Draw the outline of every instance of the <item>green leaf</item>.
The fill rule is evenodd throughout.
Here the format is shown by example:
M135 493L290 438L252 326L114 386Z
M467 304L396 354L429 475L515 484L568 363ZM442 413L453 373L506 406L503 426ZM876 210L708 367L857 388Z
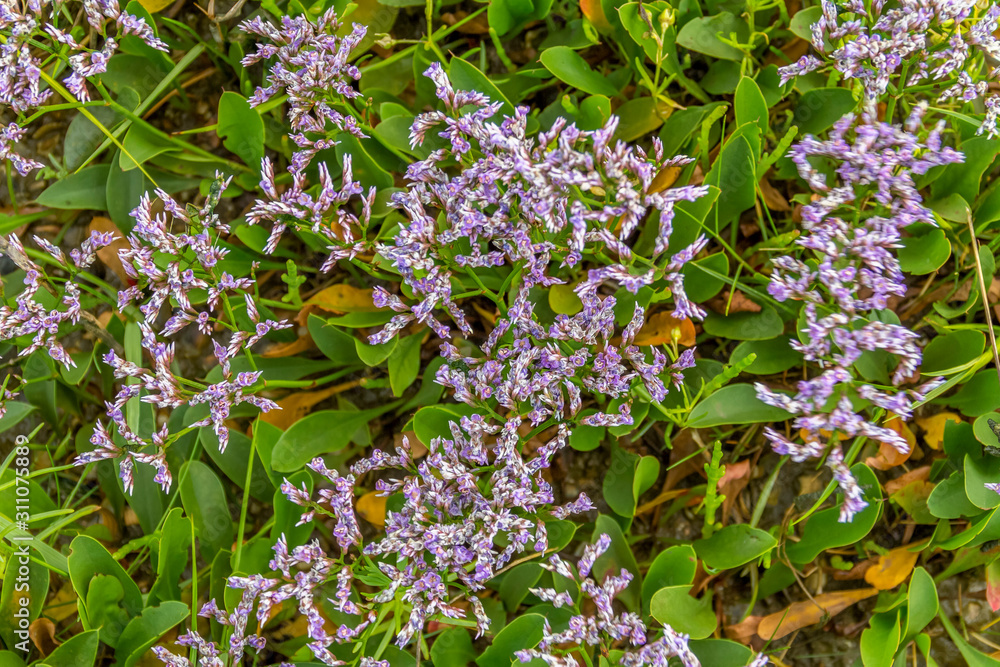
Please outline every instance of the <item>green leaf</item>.
M37 408L26 402L12 400L5 403L6 413L0 419L0 434L19 423L32 412Z
M730 358L730 364L735 363L747 357L751 354L755 354L757 358L744 370L749 373L761 375L770 375L780 373L804 362L802 354L790 347L792 335L783 335L768 340L748 341L743 342L736 346Z
M590 426L581 424L574 427L570 432L569 441L570 447L580 452L592 451L601 445L607 433L606 427L602 426ZM579 413L581 418L597 412L593 409L589 409Z
M249 488L244 488L247 480L247 470L252 444L250 438L243 433L234 429L229 429L229 442L224 453L220 451L219 440L213 428L201 427L199 437L200 441L205 451L220 470L240 489L248 492L255 498L263 502L269 502L275 490L267 475L259 454L255 452Z
M964 661L965 667L1000 667L1000 661L985 655L969 644L955 628L948 618L944 609L940 609L938 615L948 634L958 649Z
M189 608L185 603L178 601L167 601L158 606L144 609L141 615L133 619L126 627L119 638L116 652L118 656L126 656L123 667L131 667L139 661L148 649L152 646L170 629L189 616Z
M275 471L282 473L292 472L302 467L315 457L327 454L338 453L348 447L354 434L373 419L387 410L382 408L357 411L341 410L326 410L315 412L296 422L284 432L274 447L272 454L272 466Z
M219 99L217 133L226 148L238 156L249 166L259 173L264 152L264 124L258 112L254 110L243 96L235 92L225 91Z
M812 42L812 33L811 26L819 20L822 16L822 7L818 6L814 6L798 11L792 18L789 25L789 29L797 36L807 41Z
M928 511L935 517L945 519L956 519L962 517L973 516L979 513L979 509L969 501L965 488L965 477L964 472L956 472L935 485L927 500Z
M620 93L605 77L591 69L581 56L571 49L564 46L555 46L541 52L540 61L556 78L573 87L593 95L604 95L608 97L615 97Z
M120 154L119 163L121 170L128 171L134 169L156 156L166 152L178 151L178 147L155 133L146 124L136 123L127 130L123 144L125 151Z
M66 131L63 147L63 155L64 165L68 171L74 172L81 167L94 151L98 149L105 139L104 133L88 118L81 113L77 113L73 118ZM90 114L107 129L113 129L122 119L112 108L98 106L89 108Z
M855 109L857 103L851 90L846 88L815 88L803 94L795 108L793 122L799 129L799 136L807 134L817 135L830 128L838 120L846 114Z
M650 601L655 592L665 587L676 586L690 586L693 582L697 567L697 558L694 548L690 545L685 544L670 547L659 553L644 576L641 591L643 613L649 614Z
M995 409L1000 403L1000 383L994 369L986 369L978 372L953 395L941 401L957 409L965 416L975 417Z
M41 614L49 586L49 571L42 563L36 562L16 549L5 554L6 566L0 591L0 636L6 646L11 648L28 637L19 638L15 636L15 629L24 629ZM29 555L32 551L28 546L27 542L15 541L14 545L27 549ZM18 616L26 609L28 617ZM20 627L21 619L27 623ZM27 568L27 576L23 572L23 568ZM23 598L27 598L26 602L22 605Z
M945 335L934 337L924 350L923 360L920 369L922 375L939 375L955 373L965 369L970 362L974 362L984 351L986 342L985 336L982 332L974 330L958 330Z
M777 544L777 540L767 532L744 524L736 524L719 529L710 538L698 540L693 543L694 549L707 566L718 570L735 568L753 561L772 550Z
M716 667L743 667L749 664L753 656L753 651L748 647L731 640L721 639L690 640L689 647L702 665Z
M95 630L81 632L71 637L40 662L40 664L50 667L91 667L95 665L99 643L99 632Z
M870 468L861 462L851 467L851 471L863 492L867 507L854 515L850 523L839 523L840 504L844 501L839 493L835 507L816 512L806 523L800 541L786 544L786 554L793 564L809 563L827 549L853 544L868 535L880 515L882 495L879 482Z
M349 133L342 132L336 136L338 143L335 148L337 160L342 161L345 155L351 155L353 175L355 180L359 181L365 190L373 186L379 189L385 189L393 187L393 178L370 154L367 148L373 147L372 140L368 139L363 143Z
M395 337L384 343L373 345L368 344L357 338L353 339L358 357L362 362L371 367L377 366L386 361L396 348L398 343L398 337Z
M965 488L966 495L972 504L981 509L992 509L1000 506L1000 494L984 487L986 483L994 483L1000 480L1000 457L991 456L973 457L967 455L964 460Z
M424 336L424 330L398 340L398 344L388 358L388 370L391 388L395 396L399 397L415 382L420 370L421 346Z
M860 642L860 648L864 667L891 667L900 639L900 627L899 610L884 612L873 615L868 628L863 631Z
M705 257L701 259L685 263L681 270L684 280L684 286L688 299L695 303L702 303L713 297L721 291L726 283L722 280L702 269L706 269L722 276L727 276L729 271L729 261L725 252L719 252Z
M121 593L121 607L129 618L139 614L143 606L143 599L138 587L133 580L105 548L96 539L80 534L71 542L68 563L70 580L79 598L83 614L92 623L96 622L94 616L100 613L100 610L90 609L82 602L88 599L92 581L99 575L117 580ZM123 628L117 628L117 632L109 628L109 633L116 638ZM103 631L101 639L106 639Z
M180 584L189 561L190 547L193 530L190 518L184 516L182 508L174 507L165 517L159 541L156 548L157 558L156 576L149 594L149 602L153 603L168 600L181 600Z
M938 613L939 603L935 584L930 574L922 567L916 567L912 573L907 594L907 615L904 634L901 644L905 645L914 639L918 633L930 623Z
M511 613L515 612L527 596L530 588L534 587L545 571L538 563L523 563L511 569L504 577L499 589L499 595L507 611Z
M81 613L81 622L86 630L99 629L101 641L115 648L122 632L129 622L130 616L123 608L124 590L119 580L110 575L98 574L88 581L88 587L85 603L86 614ZM78 606L82 612L84 608L84 600L78 600Z
M106 185L109 179L110 165L94 165L86 168L65 178L57 180L36 198L36 202L42 206L58 209L77 209L103 211L107 210Z
M718 230L737 218L744 211L753 206L756 200L756 165L760 142L759 131L754 125L737 131L745 133L732 137L721 151L705 179L705 184L716 186L720 191L715 209L716 217L713 221L710 216L707 226ZM757 149L751 141L755 142Z
M900 240L901 246L897 252L902 270L915 275L923 275L936 272L947 261L951 254L951 245L942 229L921 223L912 224L906 229L913 235L904 237Z
M202 552L206 556L206 560L211 560L211 554L231 547L234 539L234 524L229 509L224 488L216 473L205 464L196 459L185 463L180 472L180 494L185 511L192 519Z
M502 103L501 107L497 113L502 116L513 116L515 111L514 107L508 99L493 82L472 64L460 58L453 58L449 65L450 80L457 90L473 90L485 94L491 101Z
M749 28L744 20L729 12L722 12L717 15L692 19L681 28L677 35L676 42L678 46L716 58L741 62L745 56L742 51L722 41L720 37L730 38L734 34L738 42L745 44L749 38Z
M545 617L538 614L524 614L514 619L495 636L489 646L476 660L476 664L480 667L510 667L516 660L514 655L516 651L535 647L542 640Z
M754 387L749 384L733 384L720 389L696 405L689 415L687 425L691 428L706 428L714 426L772 422L779 422L793 417L787 411L766 404L757 397Z
M737 87L734 100L734 110L738 127L748 123L756 123L762 135L766 134L768 130L768 106L760 89L755 81L744 75Z
M776 311L768 305L763 305L760 312L754 312L744 311L731 313L727 316L711 311L707 315L703 323L704 330L712 336L734 340L769 340L781 335L784 325Z
M571 286L563 284L555 284L550 287L548 291L548 299L549 305L553 312L557 314L574 315L582 310L582 302Z
M613 512L621 516L631 518L635 514L636 502L632 488L632 482L640 456L616 446L613 450L610 465L603 478L603 494L606 502Z
M624 591L617 598L631 611L638 611L641 604L641 589L639 569L635 558L618 522L612 517L602 514L596 519L592 541L596 541L602 534L607 534L611 539L610 548L603 554L597 558L592 569L592 575L597 581L601 581L606 573L613 572L617 575L623 567L633 575L632 580Z
M131 231L135 224L130 214L139 204L143 195L153 189L153 185L145 175L138 169L126 171L119 166L121 153L119 151L112 160L112 166L108 175L106 185L106 208L111 219L120 230L127 233Z
M927 202L926 206L946 220L962 224L966 224L971 214L970 206L962 196L956 193L951 193L941 199L938 199ZM977 215L977 223L980 222ZM927 223L920 223L922 226ZM916 227L916 225L911 225L911 227Z
M978 199L983 175L993 162L1000 150L1000 139L988 139L984 137L973 137L962 142L959 148L964 156L963 162L947 164L930 188L935 199L954 194L960 195L966 202L974 202Z
M992 419L995 423L1000 423L1000 412L993 411L977 417L972 426L975 439L982 445L990 447L1000 447L1000 436L994 433L988 421ZM977 447L973 453L977 457L981 455L981 450Z
M703 639L711 636L717 626L717 618L711 603L710 593L698 600L690 595L690 585L661 587L652 597L650 604L651 615L662 624L668 625L676 631L687 634L693 639Z
M615 138L622 141L632 142L658 129L664 122L658 110L656 100L650 97L639 97L627 101L614 112L621 119L615 134Z
M449 422L458 423L461 418L475 414L476 409L464 404L447 404L421 407L413 417L413 429L419 441L428 447L434 438L452 438Z
M450 628L438 635L435 639L430 649L430 656L434 667L464 667L476 658L477 654L473 647L469 632L463 628Z
M347 366L359 363L360 359L355 344L355 338L339 329L311 312L307 324L310 334L320 351L339 366Z

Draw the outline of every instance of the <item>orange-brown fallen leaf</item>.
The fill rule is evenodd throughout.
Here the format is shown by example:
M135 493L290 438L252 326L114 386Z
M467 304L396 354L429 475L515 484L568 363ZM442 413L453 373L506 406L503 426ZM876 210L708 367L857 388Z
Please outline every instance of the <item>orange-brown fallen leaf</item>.
M917 481L927 481L931 470L931 466L923 466L909 471L895 479L887 481L884 485L885 492L890 495L904 488L910 484Z
M719 492L725 495L725 499L723 503L722 522L726 522L732 507L739 495L747 485L750 480L750 459L745 459L735 463L726 465L724 473L718 484Z
M886 470L900 465L908 460L913 452L916 445L916 437L907 425L898 417L893 417L885 422L885 426L894 431L907 441L910 450L904 453L899 451L894 447L886 443L881 443L878 454L874 457L869 457L865 460L867 465L880 470Z
M696 331L693 323L690 319L678 320L665 311L661 311L653 314L646 322L634 339L635 345L644 346L669 344L675 340L682 346L687 347L694 345L696 337Z
M762 178L759 183L764 202L768 209L775 211L787 212L791 210L791 206L783 194L774 187L767 178Z
M135 281L126 274L118 253L121 249L129 249L130 246L119 229L109 218L97 216L90 221L89 232L112 233L113 239L112 243L97 250L96 255L125 285L132 285Z
M313 406L331 396L357 386L358 381L352 381L339 384L324 390L312 392L295 392L276 402L282 409L262 413L259 418L265 422L285 430L300 419L306 416Z
M728 313L746 312L757 313L762 311L762 307L747 297L739 290L732 294L732 298L730 301L728 292L726 293L725 298L728 304Z
M761 620L756 633L763 639L770 640L779 639L797 630L822 622L826 619L839 613L850 606L878 594L879 588L866 588L847 591L841 591L819 594L812 599L794 603L785 609L765 617Z
M385 526L386 514L386 497L378 494L381 492L374 491L363 494L357 501L356 506L357 513L364 519L370 523L381 528Z
M865 581L877 589L886 590L896 587L908 579L913 570L919 553L909 551L907 546L894 549L884 556L879 556L865 574Z
M271 346L260 355L265 358L277 358L291 356L311 349L316 345L308 332L293 341L286 343L279 343Z
M315 294L305 301L296 319L301 326L308 320L308 314L318 309L335 314L342 314L350 312L376 312L380 310L372 301L372 290L356 288L347 284L337 284L326 288Z
M43 658L47 656L57 648L59 644L55 639L55 626L52 621L44 617L40 617L31 623L28 630L30 638L37 648Z
M749 644L753 635L757 633L762 617L758 616L750 616L738 623L724 627L724 632L727 638L746 645Z
M927 417L919 418L915 420L916 424L924 431L924 441L931 449L938 450L942 449L943 438L947 422L961 423L962 419L957 413L944 411Z

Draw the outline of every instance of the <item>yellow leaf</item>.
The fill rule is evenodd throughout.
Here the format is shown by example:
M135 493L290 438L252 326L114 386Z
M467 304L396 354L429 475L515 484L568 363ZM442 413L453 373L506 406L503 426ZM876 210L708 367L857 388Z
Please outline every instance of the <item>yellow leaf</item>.
M600 0L580 0L580 4L581 10L584 15L597 29L601 33L605 34L611 31L612 27L605 14Z
M822 622L826 619L839 613L851 605L878 594L878 588L867 588L847 591L838 591L815 596L810 600L794 603L785 609L765 617L761 620L756 633L765 640L779 639L797 630Z
M891 551L887 554L878 558L872 566L865 572L865 581L876 588L882 590L886 590L896 587L908 579L917 561L918 553L909 551L908 547L901 547Z
M361 289L345 284L338 284L329 287L312 296L305 302L305 306L312 306L327 311L340 314L351 312L376 312L381 310L372 303L372 289Z
M957 423L961 423L962 419L958 414L951 412L939 412L937 414L916 419L916 424L922 428L925 432L924 439L927 445L932 449L941 451L945 428L948 421Z
M152 14L162 10L167 7L173 4L174 0L139 0L140 5L145 9Z
M263 421L285 430L300 419L306 416L311 408L318 403L335 394L357 386L357 380L339 384L321 391L311 392L297 392L275 402L282 408L262 413L259 418Z
M356 511L361 517L370 523L378 527L384 527L386 516L386 503L387 499L385 496L377 495L381 492L372 491L361 496L356 503Z
M662 191L672 186L674 182L678 179L682 171L681 167L675 166L667 166L659 171L650 184L648 191L651 195Z
M662 311L654 314L649 318L635 338L634 343L640 346L668 344L676 340L681 346L689 347L694 344L696 334L693 322L689 319L679 320L673 317L668 312Z

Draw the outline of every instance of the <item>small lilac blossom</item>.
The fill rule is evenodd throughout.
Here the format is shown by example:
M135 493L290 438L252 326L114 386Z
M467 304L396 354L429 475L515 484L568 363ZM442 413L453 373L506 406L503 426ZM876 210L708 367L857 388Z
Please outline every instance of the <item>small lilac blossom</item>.
M985 68L991 81L1000 74L1000 40L995 35L1000 17L1000 7L993 3L976 4L967 0L903 0L889 4L881 0L871 3L869 10L860 2L846 3L822 0L822 16L812 27L813 46L833 67L847 78L860 81L864 90L866 109L873 114L878 102L887 100L891 86L902 93L911 88L931 86L939 104L955 102L961 105L976 100L985 100L987 113L977 133L993 137L1000 135L997 113L1000 96L988 93L987 80L976 80ZM808 54L795 63L778 70L783 83L798 75L825 68L826 62Z
M574 572L573 567L557 555L552 555L544 566L554 574L576 582L579 586L581 599L575 602L568 593L542 588L530 588L533 594L557 607L569 607L575 612L564 631L555 633L546 619L542 638L537 647L514 652L518 662L524 663L539 659L552 666L574 667L578 664L572 653L576 651L590 652L598 644L605 651L613 646L628 645L620 659L620 664L626 667L667 667L671 658L676 658L685 667L700 667L700 663L688 646L688 637L665 625L660 638L648 641L648 629L639 615L632 612L615 613L613 608L614 600L632 581L633 575L623 568L617 575L608 573L600 584L590 576L595 560L609 548L612 539L603 533L594 544L586 546ZM582 614L583 596L590 600L596 615Z
M407 169L408 189L394 195L393 203L407 218L392 240L377 247L413 294L412 306L381 288L376 290L375 303L397 312L383 330L370 337L370 343L384 343L412 324L428 325L444 342L441 349L446 362L437 373L437 382L453 390L457 399L478 408L494 404L526 415L533 425L575 417L588 396L601 395L626 400L640 383L657 402L669 391L662 377L672 370L670 381L676 384L679 370L660 350L641 349L632 342L644 321L645 309L637 304L619 343L610 343L618 331L615 320L616 288L635 294L647 286L671 291L675 317L703 317L703 311L686 298L681 270L708 242L702 237L686 248L671 247L672 220L676 203L696 200L708 192L705 186L656 187L656 178L663 170L688 165L689 157L666 158L656 138L651 152L613 140L617 116L597 131L583 131L561 119L549 130L531 139L527 132L527 109L523 107L495 122L501 107L481 93L455 90L441 67L434 63L426 72L446 110L419 115L411 127L411 144L419 145L433 132L450 144ZM466 337L473 329L452 291L459 275L473 275L481 267L505 267L519 277L509 306L503 306L479 354L465 357L451 341L452 324ZM555 285L567 284L566 270L580 274L574 290L582 306L575 315L559 314L554 323L543 325L536 311L538 295ZM631 241L647 218L656 238L648 258L635 257ZM631 423L629 402L621 413L591 417L609 423ZM581 271L581 263L595 261L602 252L612 256L607 264Z
M469 595L484 590L486 583L512 562L513 557L525 551L543 552L549 547L543 519L556 513L553 490L542 474L555 454L567 445L568 426L560 425L554 438L539 448L530 458L521 453L520 418L497 424L477 414L449 424L452 438L433 438L423 461L414 461L405 437L393 456L379 451L351 466L351 473L358 477L376 470L401 469L408 473L401 479L379 479L376 486L383 494L402 493L405 502L399 512L387 512L384 538L365 544L363 552L374 559L390 582L373 600L384 604L400 594L410 607L409 618L395 639L403 647L438 613L451 618L465 617L465 612L451 603L456 591ZM561 515L590 510L593 506L582 494L575 503L563 507ZM489 625L488 618L473 596L473 609L481 635Z
M856 411L845 392L857 383L853 367L866 351L887 351L899 359L890 381L899 386L916 373L922 357L915 333L900 325L881 321L870 314L887 308L889 299L905 295L904 277L894 251L899 245L902 229L916 222L935 224L932 212L924 206L912 178L934 167L963 161L961 153L942 145L941 124L929 132L921 131L926 105L918 105L904 127L879 122L866 113L846 115L835 124L826 141L807 135L789 151L801 175L822 197L802 209L803 234L795 242L816 258L809 263L789 255L776 258L768 290L778 301L795 300L804 302L804 342L792 341L791 346L823 369L818 375L798 382L794 398L757 383L757 395L764 402L797 415L792 426L804 433L804 444L796 444L769 427L763 430L776 451L799 461L827 454L827 463L846 498L839 519L846 523L867 504L843 459L842 452L829 433L850 437L864 436L908 453L910 445L892 429L877 425ZM908 419L915 404L938 384L934 381L914 390L887 392L868 384L858 384L857 395L873 405ZM814 158L825 158L835 164L833 183L814 166Z

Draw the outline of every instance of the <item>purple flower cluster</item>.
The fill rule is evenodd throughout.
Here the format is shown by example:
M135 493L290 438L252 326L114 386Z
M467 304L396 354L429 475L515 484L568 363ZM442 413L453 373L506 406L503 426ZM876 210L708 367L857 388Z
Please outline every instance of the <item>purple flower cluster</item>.
M50 309L43 305L36 297L43 286L55 293L42 269L28 258L21 242L16 235L10 235L4 244L6 254L17 258L25 271L24 288L16 297L17 309L0 304L0 340L12 340L24 336L33 336L31 341L18 355L23 357L45 347L52 359L68 367L72 368L75 364L60 342L60 328L63 323L77 324L81 316L81 289L71 280L64 281L62 294L57 307ZM74 274L85 269L95 260L95 250L112 242L109 234L94 233L84 243L80 250L71 255L71 260L67 261L61 250L38 236L34 240L44 249L64 268Z
M389 602L399 593L411 606L410 618L397 637L397 644L405 646L436 612L451 618L464 617L464 612L450 603L456 587L466 595L483 590L487 582L530 546L534 552L544 552L548 547L544 518L549 515L558 519L593 508L585 494L569 505L555 506L553 491L542 475L556 452L566 446L569 431L565 425L529 458L522 453L523 444L517 430L521 420L514 418L500 426L475 415L450 423L452 438L435 438L430 442L428 455L418 463L413 460L406 437L394 457L379 451L351 467L356 477L375 470L401 469L409 473L404 478L377 482L377 488L387 495L400 491L406 499L400 512L388 512L385 537L364 547L364 553L378 558L378 567L392 582L373 599L377 603ZM481 634L490 623L476 597L470 597Z
M273 253L289 224L300 230L308 230L328 243L331 254L321 268L322 272L331 271L338 260L351 259L369 246L364 240L356 238L356 229L367 230L376 191L372 186L366 196L359 198L362 209L360 217L351 211L348 203L354 196L364 194L360 183L353 180L352 159L349 153L343 158L342 186L338 192L325 162L319 165L320 180L318 193L314 196L306 192L309 188L304 172L291 165L288 171L292 178L291 187L278 193L272 162L265 157L262 164L262 179L260 184L265 197L257 200L246 216L250 224L270 223L271 231L264 249L265 253Z
M294 17L284 16L279 29L258 16L243 23L241 28L272 43L258 45L257 50L244 58L241 63L247 67L261 61L275 59L269 68L265 87L258 88L250 100L252 106L258 105L281 93L287 94L288 118L294 133L290 136L299 148L293 159L293 171L302 171L317 151L330 147L335 143L323 138L316 140L315 135L325 136L331 127L359 136L363 136L356 119L347 108L339 110L334 107L360 96L351 83L361 77L360 70L348 61L351 52L366 34L366 28L357 23L346 37L336 34L341 26L334 8L330 8L314 22L305 15Z
M995 79L1000 71L996 64L1000 56L1000 41L994 35L1000 19L1000 7L993 3L977 4L968 0L901 0L887 5L886 0L835 2L831 0L822 0L822 16L812 27L814 48L828 56L835 68L847 78L860 80L864 87L867 110L873 113L877 102L883 99L891 86L897 91L930 86L936 91L938 102L955 101L961 104L981 99L985 101L985 119L977 133L993 137L1000 135L1000 97L994 94L987 97L988 83L979 76L984 68L993 68L989 76ZM813 56L805 56L797 62L780 70L783 82L795 76L822 68L825 62Z
M841 511L840 521L847 521L866 504L836 445L832 444L833 434L868 437L907 453L909 444L893 430L874 424L853 408L851 389L855 382L853 366L865 351L885 350L899 358L891 379L894 386L904 383L916 372L922 358L916 334L905 327L868 318L868 313L886 308L889 297L905 295L904 277L892 250L899 246L901 229L915 222L935 223L931 211L924 207L912 179L933 167L963 161L961 153L941 145L942 124L920 137L925 105L917 105L905 128L877 122L866 114L850 114L838 121L825 142L808 135L790 153L802 176L822 197L802 209L804 235L795 242L812 252L815 259L804 261L789 255L776 258L768 290L778 301L797 300L805 302L804 342L791 345L824 370L818 375L798 383L795 397L772 391L762 384L756 384L760 399L798 415L792 426L804 431L805 444L795 444L770 427L764 431L777 452L802 460L829 452L827 461L847 499ZM930 383L915 390L887 392L865 383L856 388L856 397L909 420L914 405L938 383ZM818 157L834 162L835 183L831 183L813 165Z
M0 4L0 33L4 38L0 48L0 104L8 105L16 114L23 114L44 105L52 93L52 87L45 85L45 65L40 58L41 53L56 53L72 72L61 81L68 91L83 103L91 99L86 85L88 78L105 72L109 59L118 49L118 40L108 35L108 25L115 24L119 41L124 35L134 35L155 49L166 51L168 46L157 38L152 27L142 19L121 10L117 0L83 0L83 14L94 34L103 36L104 42L100 48L85 46L90 38L79 44L67 31L70 26L60 27L60 22L70 16L69 2L33 0L18 2L8 0ZM34 161L24 159L12 152L11 145L20 135L16 124L11 124L3 132L0 142L0 157L10 159L20 174L25 175L32 169L43 166Z
M117 306L122 311L137 307L142 348L152 361L149 369L122 358L112 349L103 358L118 379L132 378L133 382L122 385L113 402L107 402L107 414L126 447L117 447L107 429L99 422L91 440L96 449L78 456L75 463L79 465L121 456L120 472L126 491L132 493L134 461L153 466L157 471L155 479L166 492L173 481L166 463L166 449L174 438L164 428L148 441L130 427L125 416L125 405L134 397L168 411L184 405L209 404L209 415L191 426L211 426L219 440L220 452L226 449L229 431L225 423L233 406L246 402L267 412L278 407L273 401L254 395L252 389L261 376L259 371L233 373L230 362L273 331L290 327L291 323L262 318L254 302L252 277L236 278L217 266L229 251L217 243L218 236L230 231L213 210L218 198L211 195L202 209L185 208L162 191L157 192L163 211L156 214L153 201L147 194L132 214L136 224L128 238L129 247L118 252L126 274L136 283L119 292ZM194 390L174 374L175 343L162 340L176 337L192 325L208 336L215 326L231 330L226 346L213 338L214 354L223 372L223 380ZM234 315L234 300L242 302L253 330L243 330ZM206 293L205 308L192 303L190 294L196 290ZM221 192L229 181L215 183L216 192ZM139 452L150 444L156 453ZM164 307L173 309L168 318L163 316ZM184 230L175 234L174 227Z
M647 640L647 627L638 614L630 612L614 613L614 600L632 581L633 575L623 568L618 575L608 574L600 584L590 575L596 560L609 548L612 539L606 534L602 534L595 543L586 546L575 568L557 555L552 555L544 567L555 574L575 583L581 593L576 601L563 585L560 590L544 588L530 588L533 594L557 608L568 607L577 612L569 619L567 629L561 632L554 632L546 618L541 641L536 648L517 651L515 655L522 664L539 658L551 667L576 667L579 663L573 656L573 652L592 651L594 646L601 646L604 654L612 647L627 641L631 648L621 652L617 663L624 667L667 667L675 657L683 667L700 667L701 663L689 648L687 636L665 625L660 637L652 641ZM751 667L762 667L768 664L767 655L761 654L751 663ZM597 615L589 615L582 612L584 598L588 599Z
M457 398L478 408L493 403L527 416L535 426L550 418L561 420L574 416L581 409L583 392L618 398L630 397L636 380L659 402L668 393L661 376L675 374L693 363L693 352L671 362L660 350L642 350L632 342L644 322L645 309L637 304L618 345L609 342L615 333L615 289L637 294L643 287L670 288L676 318L702 317L702 310L686 298L680 269L707 244L703 237L685 249L669 247L675 203L703 197L707 187L685 186L663 190L654 183L660 171L690 163L686 157L664 158L660 143L654 139L652 154L612 139L619 119L613 117L603 128L588 133L562 120L536 138L526 135L527 107L493 122L501 107L480 93L455 90L437 62L426 71L446 109L422 114L412 124L411 143L418 146L433 130L449 144L408 168L409 187L392 200L408 217L391 243L379 245L379 252L400 275L416 301L414 306L378 287L374 302L399 313L369 342L384 343L413 321L427 325L444 340L438 382L453 389ZM497 298L500 315L477 356L463 356L451 340L452 327L435 314L443 310L465 338L474 330L451 292L457 277L474 273L482 267L509 267L517 293L507 307ZM580 310L573 315L561 314L546 326L535 313L539 291L574 280ZM639 257L632 250L630 240L650 214L658 225L650 257ZM618 412L590 416L587 424L631 424L630 401ZM582 273L578 268L585 259L598 265Z

